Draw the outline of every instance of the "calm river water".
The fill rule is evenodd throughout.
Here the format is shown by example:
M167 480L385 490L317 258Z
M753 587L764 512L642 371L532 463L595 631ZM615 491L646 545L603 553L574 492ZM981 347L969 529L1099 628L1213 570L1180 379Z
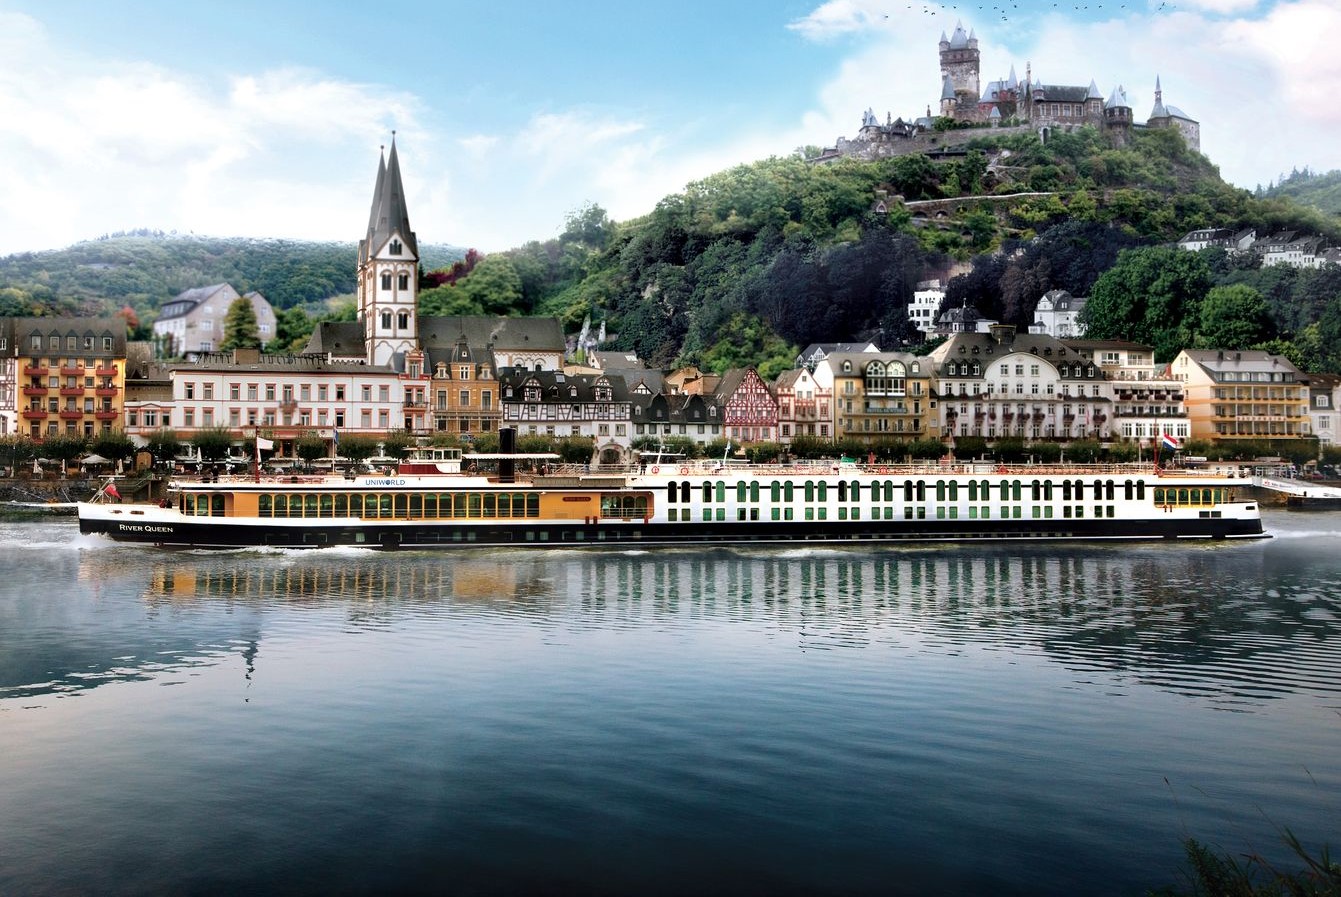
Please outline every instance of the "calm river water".
M1311 845L1341 839L1341 513L1271 513L1272 541L1251 543L605 553L553 551L385 555L367 551L178 553L112 545L80 536L71 520L0 525L0 894L384 893L1133 895L1182 880L1181 839L1190 835L1236 854L1253 851L1289 862L1279 836L1286 825Z

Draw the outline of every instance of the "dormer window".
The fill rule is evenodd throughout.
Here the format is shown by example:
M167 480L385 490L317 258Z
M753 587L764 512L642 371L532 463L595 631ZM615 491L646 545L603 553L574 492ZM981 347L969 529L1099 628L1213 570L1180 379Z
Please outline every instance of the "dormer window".
M402 244L399 240L393 239L390 243L388 248L389 254L398 256L402 254Z
M848 373L852 372L852 365L850 361L844 361L843 366L843 372Z

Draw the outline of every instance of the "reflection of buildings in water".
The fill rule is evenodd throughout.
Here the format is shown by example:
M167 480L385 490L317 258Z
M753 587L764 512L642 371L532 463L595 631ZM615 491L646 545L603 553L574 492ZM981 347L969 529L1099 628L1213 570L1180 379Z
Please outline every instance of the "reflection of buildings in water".
M147 602L205 600L253 601L258 599L324 605L339 603L354 608L393 602L428 602L446 599L477 602L508 601L542 595L549 591L534 565L501 558L466 558L443 555L431 556L379 555L375 558L354 560L305 555L302 559L284 563L222 563L204 559L194 566L156 566L144 594Z
M571 565L567 588L586 614L621 620L672 616L728 623L762 623L793 635L801 647L864 647L874 645L980 645L1043 656L1075 669L1120 671L1169 689L1203 690L1208 670L1233 697L1257 696L1256 684L1232 670L1257 669L1265 657L1310 647L1315 638L1335 644L1341 628L1310 610L1311 602L1295 600L1315 587L1310 578L1283 570L1269 570L1258 546L1165 546L1106 548L1032 545L849 553L843 551L630 555L580 558ZM1341 596L1335 592L1325 600L1336 611Z

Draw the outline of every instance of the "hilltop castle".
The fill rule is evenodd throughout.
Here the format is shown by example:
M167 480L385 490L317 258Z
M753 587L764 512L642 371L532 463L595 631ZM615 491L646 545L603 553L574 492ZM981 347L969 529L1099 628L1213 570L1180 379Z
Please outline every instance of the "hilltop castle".
M982 84L980 76L980 53L975 32L965 32L961 22L949 38L943 32L939 44L940 82L939 116L957 124L992 126L1012 131L1033 130L1045 140L1053 130L1087 126L1102 129L1118 145L1125 143L1131 128L1171 128L1179 131L1190 149L1200 152L1200 124L1177 107L1164 104L1159 76L1155 77L1155 105L1145 124L1136 123L1123 85L1113 88L1106 101L1093 80L1086 86L1046 84L1027 67L1024 79L1019 80L1012 64L1009 77ZM869 108L863 115L862 126L854 140L841 138L815 161L850 156L871 159L948 147L981 136L975 128L938 130L929 105L925 116L906 121L901 118L881 124Z

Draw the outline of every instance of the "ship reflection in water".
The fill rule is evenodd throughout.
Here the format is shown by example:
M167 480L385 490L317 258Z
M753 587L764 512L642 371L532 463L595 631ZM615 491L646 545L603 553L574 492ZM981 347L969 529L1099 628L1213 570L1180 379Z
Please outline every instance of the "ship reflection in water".
M679 619L721 624L766 623L807 651L898 645L949 651L973 644L1037 654L1078 670L1116 669L1147 683L1240 701L1267 698L1296 688L1302 679L1298 667L1280 668L1268 659L1284 651L1298 652L1336 635L1335 598L1297 566L1289 549L1228 545L1061 548L1012 545L1007 549L889 551L876 554L831 549L737 553L729 551L598 554L584 552L391 555L368 552L340 557L302 553L277 563L221 562L206 555L157 558L143 596L148 607L218 601L262 613L268 608L339 610L350 627L394 625L427 616L498 617L571 627L654 625ZM1329 658L1306 651L1301 660L1315 660L1318 685L1331 681Z

